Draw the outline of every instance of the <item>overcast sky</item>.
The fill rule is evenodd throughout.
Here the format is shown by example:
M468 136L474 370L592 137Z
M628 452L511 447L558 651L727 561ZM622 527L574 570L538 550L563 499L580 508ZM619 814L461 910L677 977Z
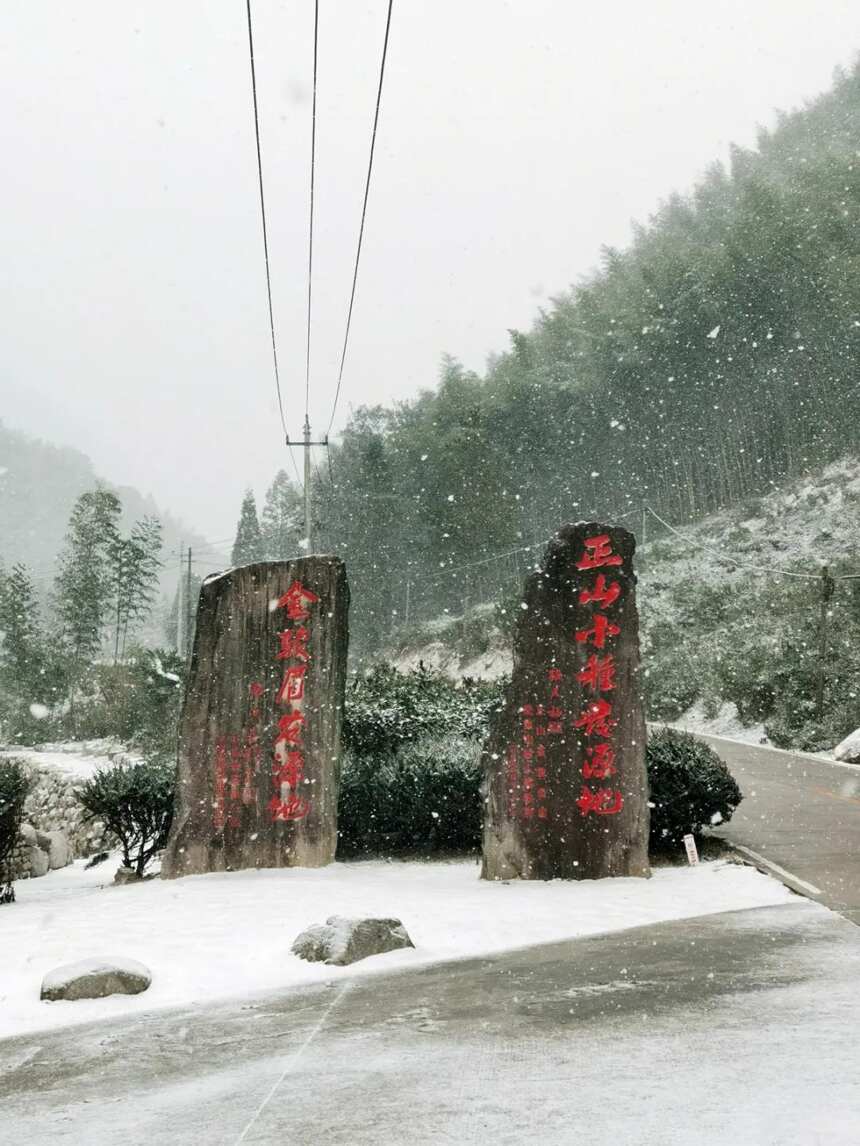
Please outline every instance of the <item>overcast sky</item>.
M10 425L86 451L103 477L140 488L214 539L232 534L245 485L261 494L285 456L275 401L257 192L244 0L3 0L0 81L3 162L0 195L0 415ZM668 192L687 189L731 141L752 145L756 127L826 88L836 64L850 62L860 47L860 11L855 0L615 0L610 4L553 0L395 0L377 155L341 413L358 404L408 397L435 380L444 351L480 371L491 352L506 348L508 327L528 328L540 305L593 268L601 245L626 243L631 219L644 220ZM316 433L328 422L344 328L387 0L321 0L311 420ZM298 437L303 419L311 59L313 0L254 0L258 80L276 320L288 421Z

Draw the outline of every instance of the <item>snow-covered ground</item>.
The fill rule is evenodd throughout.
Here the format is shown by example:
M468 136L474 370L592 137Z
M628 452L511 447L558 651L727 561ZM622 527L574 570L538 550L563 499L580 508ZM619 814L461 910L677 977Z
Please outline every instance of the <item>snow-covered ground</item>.
M771 743L766 734L763 724L743 725L739 718L736 706L730 702L723 703L715 716L707 716L701 702L697 702L674 722L671 727L690 732L731 739L752 744L767 746Z
M782 885L747 866L724 862L706 863L694 868L657 868L651 879L491 883L480 881L475 862L341 862L322 869L266 870L196 876L173 881L155 879L136 886L111 885L116 859L86 872L81 861L37 880L17 884L18 903L0 909L0 1037L168 1006L201 1004L298 985L460 958L698 915L784 903L793 897ZM395 916L401 918L416 946L343 968L304 963L289 951L293 940L302 929L334 914ZM154 984L142 995L73 1002L40 1002L39 993L43 975L60 964L87 958L113 956L138 959L152 970Z
M37 768L51 768L73 779L89 779L99 768L110 767L117 759L127 762L133 758L120 742L108 739L47 743L36 747L20 746L6 746L0 749L0 758L18 758Z

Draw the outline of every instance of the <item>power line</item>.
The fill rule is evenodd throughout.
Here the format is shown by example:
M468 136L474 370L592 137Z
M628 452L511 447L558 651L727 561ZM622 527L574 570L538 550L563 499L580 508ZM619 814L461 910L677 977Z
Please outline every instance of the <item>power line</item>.
M279 412L285 440L288 436L281 390L273 310L268 238L264 191L255 67L251 5L251 0L246 0L253 107L261 216L269 319L275 379Z
M315 163L318 47L319 0L315 0L314 25L312 125L311 140L309 240L307 310L306 382L305 401L305 417L308 418L309 400L311 336L313 244Z
M389 37L393 0L389 0L374 117L359 233L345 333L334 401L326 435L330 434L335 417L342 385L343 374L351 325L366 216L380 109L383 84Z

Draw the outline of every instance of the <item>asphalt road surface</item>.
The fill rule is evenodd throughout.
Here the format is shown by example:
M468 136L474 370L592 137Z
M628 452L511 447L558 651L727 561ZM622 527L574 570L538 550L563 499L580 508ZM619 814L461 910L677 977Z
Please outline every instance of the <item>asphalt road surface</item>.
M30 1146L69 1143L96 1146L239 1146L243 1143L363 1146L578 1144L593 1146L725 1146L855 1146L860 1138L860 990L860 929L822 907L800 899L778 907L712 916L366 979L334 977L329 988L290 992L250 1003L160 1013L0 1042L0 1142Z
M860 924L860 768L846 767L816 758L704 736L729 766L745 797L731 821L716 834L745 849L746 858L768 861L758 865L779 875L788 885Z

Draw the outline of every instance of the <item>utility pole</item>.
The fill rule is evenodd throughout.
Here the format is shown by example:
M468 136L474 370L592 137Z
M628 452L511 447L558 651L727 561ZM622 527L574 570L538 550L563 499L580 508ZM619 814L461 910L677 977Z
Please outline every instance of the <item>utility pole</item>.
M185 660L190 663L193 620L193 607L191 590L192 582L192 550L189 544L187 556L186 589L186 615L185 638Z
M311 441L311 430L308 416L306 413L303 431L302 447L304 451L303 477L304 485L304 509L306 549L307 556L312 553L314 541L313 535L311 465L310 458L310 448L314 446L328 446L328 439L327 435L320 441ZM286 441L288 447L292 444L288 435Z
M180 541L179 552L179 573L177 591L177 618L176 641L176 651L179 656L183 656L185 647L184 627L185 617L185 607L183 597L183 564L184 546L182 541Z
M820 718L824 712L827 647L827 636L829 604L835 589L835 580L830 576L828 566L823 566L822 571L819 628L819 664L815 703L816 715Z

